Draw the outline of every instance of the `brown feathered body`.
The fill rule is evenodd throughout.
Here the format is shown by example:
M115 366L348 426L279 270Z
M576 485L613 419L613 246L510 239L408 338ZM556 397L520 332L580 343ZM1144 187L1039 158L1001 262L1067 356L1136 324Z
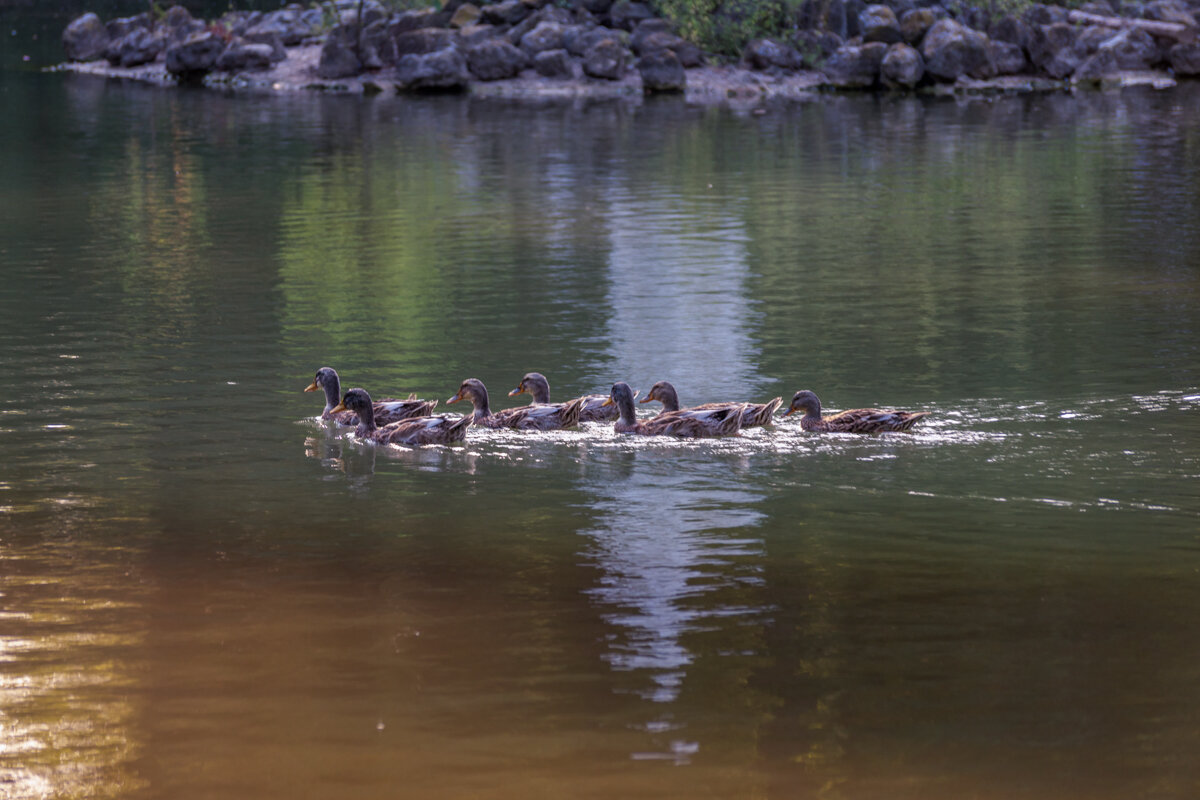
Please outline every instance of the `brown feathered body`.
M914 425L927 416L930 412L913 412L867 408L848 410L826 417L822 417L820 401L812 391L802 390L793 397L787 415L803 409L806 413L801 419L801 430L815 432L872 433L909 431Z
M354 433L357 437L383 444L396 444L413 446L435 444L448 444L464 440L466 433L473 421L471 416L456 417L447 415L413 417L378 427L373 412L373 404L367 392L359 387L348 391L340 404L333 410L341 414L343 409L355 414L360 421Z
M457 393L446 402L450 405L466 398L472 403L474 424L493 429L508 428L524 431L548 431L576 427L580 420L580 413L584 404L584 398L577 398L567 403L555 404L538 404L492 412L490 408L486 386L476 378L464 380Z
M708 410L686 410L666 412L647 420L637 421L633 403L633 392L623 381L613 385L610 403L619 407L620 417L614 427L615 432L645 435L668 435L678 437L701 438L733 435L741 431L744 405L730 405Z
M681 409L677 394L673 385L667 381L660 381L653 386L641 403L645 403L657 400L663 404L663 413L678 411L707 411L736 406L743 407L741 428L746 428L766 425L772 422L774 413L782 403L782 397L777 397L766 403L761 404L751 403L708 403Z
M595 395L585 395L578 398L583 401L579 416L579 422L604 421L612 421L618 419L619 413L615 405L606 405L609 396L597 394ZM533 404L551 404L548 381L542 373L532 372L526 374L516 388L509 392L509 396L524 394L531 395Z
M352 411L333 412L334 407L341 402L340 379L335 369L328 367L323 367L318 370L312 383L303 390L308 393L322 388L326 398L326 404L321 416L322 419L331 420L343 425L354 426L359 424L359 416ZM418 399L414 393L404 400L387 398L373 402L373 411L377 425L384 425L409 418L429 415L437 405L438 401Z

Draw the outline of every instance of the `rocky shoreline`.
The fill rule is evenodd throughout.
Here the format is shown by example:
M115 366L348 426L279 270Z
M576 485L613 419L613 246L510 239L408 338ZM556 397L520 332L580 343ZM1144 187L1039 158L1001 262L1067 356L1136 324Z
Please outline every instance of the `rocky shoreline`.
M68 62L54 69L162 84L188 83L243 90L276 91L304 89L356 93L465 91L477 95L514 98L637 97L657 93L680 94L692 103L752 105L769 98L803 98L828 90L891 90L939 93L996 93L1063 90L1078 86L1174 86L1177 78L1200 76L1200 42L1196 36L1200 0L1099 0L1072 11L1057 6L1029 5L1022 13L997 15L975 7L934 5L931 0L888 0L887 4L866 5L860 0L805 0L786 36L748 41L739 59L719 59L679 36L647 6L630 0L577 0L569 9L546 0L509 0L480 4L451 0L442 8L394 12L374 0L340 0L315 9L292 5L275 12L231 12L213 21L196 20L183 7L172 7L158 20L146 14L103 22L93 13L72 20L62 35Z

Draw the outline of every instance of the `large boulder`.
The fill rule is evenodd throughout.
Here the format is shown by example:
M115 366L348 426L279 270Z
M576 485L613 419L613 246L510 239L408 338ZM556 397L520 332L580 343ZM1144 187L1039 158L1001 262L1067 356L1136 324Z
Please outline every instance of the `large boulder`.
M357 37L357 26L340 25L330 32L321 48L317 69L318 77L328 80L334 80L353 76L359 74L363 68L356 41Z
M916 8L905 12L900 18L899 28L903 41L915 47L919 45L926 33L938 19L935 13L931 8Z
M235 72L268 70L272 65L272 50L271 45L251 43L241 39L234 39L226 48L217 60L215 68L222 71Z
M554 22L542 22L522 36L519 47L531 57L542 51L564 49L563 33L564 29L561 24Z
M193 18L186 8L176 5L167 10L162 22L168 45L181 42L192 35L206 30L207 26L203 21Z
M925 63L925 71L933 77L944 80L953 81L964 75L976 78L987 78L995 74L988 50L988 39L984 34L966 27L952 19L944 18L935 23L926 34L922 42L921 50Z
M577 26L565 29L563 39L565 48L576 57L583 58L590 49L600 42L609 39L619 42L624 34L602 27L594 27Z
M1056 79L1063 79L1075 72L1084 59L1074 48L1077 30L1074 26L1066 23L1056 23L1048 25L1039 25L1032 27L1029 44L1027 49L1030 60L1034 66Z
M1022 16L1022 20L1031 27L1064 23L1068 21L1068 10L1060 6L1052 5L1034 4L1026 9Z
M466 87L470 78L466 58L457 48L449 47L442 50L426 54L407 54L400 59L396 67L395 76L400 87L409 91L459 91Z
M297 7L289 7L265 14L247 31L260 33L269 32L277 34L286 46L295 46L317 33L322 22L319 9L315 18L312 14ZM364 12L364 19L369 16Z
M166 68L168 72L184 79L188 79L200 76L214 69L219 58L226 47L226 42L218 36L206 31L192 36L180 43L174 44L166 50Z
M1168 57L1170 65L1177 75L1184 76L1200 76L1200 43L1177 43L1168 50Z
M435 26L436 11L431 8L405 10L393 17L389 24L389 30L393 36L406 32Z
M906 43L897 43L889 46L880 65L880 77L885 86L892 88L911 88L916 86L921 80L924 75L924 61L919 51Z
M627 67L628 50L614 38L605 38L591 46L584 55L583 70L588 76L610 80L618 80L623 77Z
M503 2L482 6L480 21L484 23L496 25L515 25L527 17L531 12L531 8L519 0L505 0Z
M575 78L575 63L568 52L564 49L555 49L538 52L533 60L534 69L542 76L553 79L567 80Z
M428 54L450 47L454 40L454 32L448 29L440 28L423 28L401 33L394 37L396 51L398 56L402 56L410 54Z
M73 20L63 32L62 43L67 59L74 61L90 61L103 58L111 38L107 29L96 14L89 12Z
M804 67L803 57L796 48L773 39L755 39L748 43L743 51L743 60L751 69L760 70L780 69L787 70L798 70Z
M284 61L287 57L286 48L278 34L271 32L248 32L245 36L241 37L248 43L268 45L271 49L271 61L274 62Z
M112 66L131 67L154 62L166 48L167 42L163 31L138 28L123 36L111 41L106 49L105 56Z
M492 38L479 44L464 48L464 52L470 72L480 80L487 81L503 80L514 77L530 65L529 57L521 50L502 38Z
M840 88L870 88L878 82L882 62L890 46L879 42L873 42L860 45L847 44L838 49L826 62L823 71L831 84Z
M105 24L111 39L119 39L138 29L150 30L153 26L153 20L148 13L142 13L131 17L117 18L110 20Z
M609 9L608 14L612 28L633 31L638 24L655 16L652 10L646 4L629 0L618 0Z
M858 16L859 25L863 42L882 42L886 44L891 44L902 41L903 37L899 22L894 11L888 5L869 5Z
M989 40L988 46L989 54L996 75L1012 75L1024 73L1028 67L1028 62L1024 50L1018 45L1005 41Z
M683 92L686 87L686 72L681 62L672 49L656 49L646 53L637 61L637 67L642 79L644 92Z
M377 70L397 62L399 56L395 39L390 33L387 19L377 19L366 26L359 36L359 50L358 54L366 69Z
M1147 19L1181 24L1193 28L1197 28L1197 20L1192 10L1182 0L1153 0L1145 5L1144 14Z
M988 29L988 36L994 41L1001 41L1015 44L1023 49L1027 49L1031 36L1030 24L1012 15L1006 15L993 22Z
M482 15L482 11L479 7L472 3L465 3L455 10L450 20L450 27L455 28L463 28L476 24Z

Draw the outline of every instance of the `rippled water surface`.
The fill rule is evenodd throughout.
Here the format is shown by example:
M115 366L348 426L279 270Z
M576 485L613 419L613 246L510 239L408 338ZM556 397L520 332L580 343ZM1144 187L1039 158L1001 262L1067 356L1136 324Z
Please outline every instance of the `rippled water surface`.
M835 96L752 114L663 102L529 107L450 98L233 97L11 71L0 85L0 364L6 385L0 417L0 797L678 798L1191 798L1200 794L1200 335L1200 89L965 101ZM671 379L685 404L816 391L830 410L875 405L933 411L913 435L807 435L793 418L722 441L631 440L600 424L543 436L472 429L464 445L418 449L367 446L319 421L320 397L300 392L322 364L376 393L447 399L466 376L483 379L497 408L527 370L545 372L555 398Z

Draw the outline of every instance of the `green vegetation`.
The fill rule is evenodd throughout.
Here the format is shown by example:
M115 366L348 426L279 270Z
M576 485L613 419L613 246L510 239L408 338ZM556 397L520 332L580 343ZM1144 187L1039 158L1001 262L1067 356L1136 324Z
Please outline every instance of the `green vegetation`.
M778 35L792 28L802 0L655 0L654 7L659 14L673 23L680 35L694 42L707 52L732 56L738 55L746 43L755 38Z

